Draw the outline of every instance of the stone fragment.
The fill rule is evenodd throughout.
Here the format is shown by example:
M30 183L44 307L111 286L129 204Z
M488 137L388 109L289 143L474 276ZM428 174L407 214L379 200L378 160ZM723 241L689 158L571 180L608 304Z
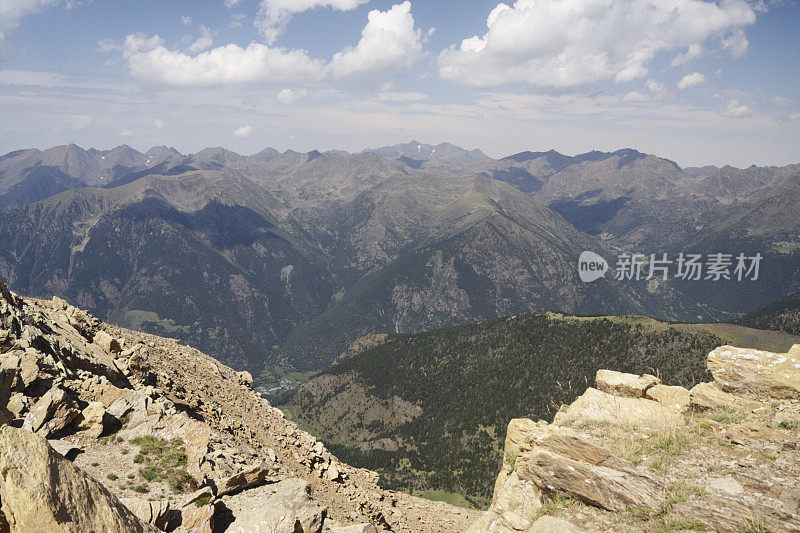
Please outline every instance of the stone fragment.
M37 401L27 414L23 423L23 428L35 432L41 432L46 437L50 437L70 424L79 413L64 389L54 386Z
M627 396L637 398L641 398L645 397L645 392L651 387L661 383L660 379L651 375L639 375L600 369L596 372L596 384L598 389L607 393L619 396Z
M657 384L647 389L645 393L645 397L663 404L672 406L677 409L684 410L688 408L690 404L690 391L684 387L676 386L670 386L661 384Z

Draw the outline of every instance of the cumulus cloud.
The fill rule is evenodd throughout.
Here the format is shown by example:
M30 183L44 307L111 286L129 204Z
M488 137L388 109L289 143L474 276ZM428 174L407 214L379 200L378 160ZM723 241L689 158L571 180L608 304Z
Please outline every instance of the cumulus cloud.
M281 90L278 94L276 98L281 104L288 105L292 105L296 103L310 95L310 91L306 89L296 89L286 88Z
M192 18L189 16L182 16L181 19L182 24L188 26L192 24Z
M792 120L800 120L800 112L796 113L794 113L789 115L789 119Z
M737 28L727 37L722 40L722 48L730 53L733 58L737 60L741 60L746 56L749 45L749 42L743 30L739 28Z
M19 27L21 20L26 17L58 4L59 0L0 0L0 57L4 52L4 42L10 33Z
M168 124L163 120L159 118L155 118L153 122L154 128L158 130L165 128Z
M272 48L259 43L252 43L245 48L232 44L220 47L192 56L173 50L168 50L160 43L147 51L140 51L127 54L128 66L131 74L145 82L153 85L183 87L197 87L221 85L232 85L265 82L295 82L321 79L324 75L324 63L310 58L305 50L288 50L281 48ZM146 47L153 43L145 43Z
M691 62L700 57L705 53L705 49L702 44L696 43L689 46L686 52L677 55L671 60L670 66L674 67L684 65Z
M278 36L282 34L293 15L318 7L325 7L342 11L350 11L370 0L261 0L257 16L254 24L270 45L275 42ZM234 1L231 5L235 5L239 1ZM231 0L225 0L227 5Z
M698 46L712 39L733 39L741 47L742 28L755 22L757 12L744 0L723 0L719 2L700 0L517 0L512 6L502 3L492 10L487 19L487 32L482 36L471 37L441 52L438 62L440 76L468 86L486 87L513 84L524 84L546 88L566 88L608 79L618 82L628 82L647 75L649 63L659 52L684 49L689 53L698 52Z
M704 74L697 72L692 72L692 73L685 75L682 79L678 81L677 85L679 89L685 89L702 83L706 81L706 78Z
M367 24L362 32L362 37L356 46L348 48L334 55L329 66L331 74L335 77L344 77L358 74L379 72L394 68L410 68L422 56L422 31L416 28L409 0L395 6L385 12L374 10L369 13Z
M416 28L410 9L410 2L406 1L384 12L376 10L370 12L360 40L356 45L335 54L329 62L310 57L306 51L274 47L259 43L252 43L245 48L231 44L196 53L210 45L210 41L196 42L189 47L189 53L167 49L158 34L149 38L142 34L128 35L122 48L130 74L146 83L156 86L193 87L263 83L301 83L379 74L392 70L409 68L422 57L422 32Z
M249 125L245 125L235 130L233 133L234 137L242 138L250 136L256 129Z
M752 109L746 105L740 105L736 99L730 99L726 106L719 110L721 115L733 118L743 118L751 116L753 113Z
M239 4L242 0L224 0L224 5L229 9L234 7Z
M189 47L189 51L192 53L197 53L208 49L213 46L213 40L210 28L204 25L200 25L199 28L201 35L198 39L193 42Z

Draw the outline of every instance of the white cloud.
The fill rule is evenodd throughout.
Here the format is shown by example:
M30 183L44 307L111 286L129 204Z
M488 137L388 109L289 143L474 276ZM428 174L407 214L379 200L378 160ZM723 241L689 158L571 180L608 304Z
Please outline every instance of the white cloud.
M192 18L189 16L182 16L181 19L182 24L188 26L192 24Z
M670 66L674 67L687 64L700 57L705 53L705 49L702 44L696 43L689 46L686 52L676 55L671 62Z
M608 79L623 82L646 76L650 62L659 52L677 49L695 50L711 38L721 38L727 34L738 35L741 28L755 22L756 12L745 0L724 0L719 3L701 0L517 0L512 7L502 3L492 10L487 19L488 30L484 35L464 39L458 47L453 46L441 52L438 62L440 76L468 86L486 87L513 84L526 84L537 87L560 88L571 87Z
M155 129L160 130L166 127L167 123L163 120L159 118L155 118L153 122Z
M262 83L278 83L317 82L326 79L337 79L362 75L378 75L388 71L409 68L422 56L422 32L414 27L414 20L410 10L410 2L404 2L384 12L376 10L370 12L360 40L356 45L333 55L330 62L311 58L306 51L272 47L259 43L252 43L245 48L230 44L192 55L211 43L197 41L189 47L190 54L167 49L158 34L150 38L142 34L128 35L122 48L130 74L146 83L157 86L200 87Z
M416 28L409 1L405 1L384 12L373 10L368 14L368 22L362 32L362 37L356 46L334 54L329 67L331 74L335 77L345 77L357 74L382 72L390 69L409 68L422 56L422 31Z
M235 130L233 133L234 137L242 138L250 136L256 129L249 125L245 125Z
M269 44L273 43L279 35L283 33L289 21L293 15L318 7L326 7L342 11L350 11L370 0L261 0L258 13L254 24L266 39Z
M14 70L0 70L0 85L38 86L39 87L50 87L63 86L67 80L62 75L48 72L38 71Z
M10 33L19 27L21 20L26 17L39 12L47 8L58 4L60 0L0 0L0 57L4 52L4 42Z
M719 113L724 116L735 118L743 118L751 116L753 113L752 109L746 105L740 105L736 99L731 99L724 108L720 109Z
M733 30L730 35L722 40L722 48L729 52L732 57L737 60L741 60L746 56L749 46L749 42L743 30L739 28Z
M397 102L401 103L408 102L419 102L428 99L428 95L417 92L383 92L378 95L378 100L382 102Z
M645 85L646 91L634 91L630 92L623 97L623 101L630 102L641 102L657 100L665 97L668 93L666 86L651 79L646 81Z
M208 49L213 46L213 40L211 35L211 31L208 27L204 25L200 25L199 29L201 33L201 36L189 46L189 51L192 53L197 53Z
M281 48L273 48L257 43L252 43L246 48L231 44L213 49L191 57L178 51L170 51L160 44L149 50L126 55L130 72L134 76L149 84L165 86L196 87L258 83L271 83L305 81L322 79L324 72L324 63L310 58L304 50L288 50Z
M224 0L224 5L229 9L234 7L239 4L242 0Z
M789 115L789 119L792 120L800 120L800 112L796 113L794 113Z
M682 79L678 81L677 85L679 89L685 89L705 82L706 78L704 74L697 72L692 72L692 73L685 75Z
M310 95L310 91L306 89L297 89L285 88L279 92L276 98L281 104L286 105L293 105Z
M770 102L776 105L782 106L786 106L790 105L795 101L791 98L780 95L775 95L770 98Z
M230 16L230 27L237 28L242 26L242 21L246 18L244 14L238 13L232 13Z

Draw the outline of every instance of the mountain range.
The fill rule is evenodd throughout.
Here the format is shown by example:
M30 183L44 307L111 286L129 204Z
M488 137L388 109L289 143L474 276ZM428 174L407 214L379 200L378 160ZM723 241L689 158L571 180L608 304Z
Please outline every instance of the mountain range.
M534 310L556 310L581 314L642 314L670 320L697 321L730 320L799 289L796 273L800 268L800 166L682 169L670 160L628 149L568 156L555 152L523 152L498 160L448 144L428 145L414 142L357 153L265 150L247 157L221 148L209 148L188 156L163 146L141 153L127 146L105 151L68 146L14 151L0 158L0 274L16 292L36 296L61 296L117 324L177 338L212 353L233 366L273 375L292 370L324 369L359 336L373 332L411 333ZM764 257L759 281L616 281L611 275L588 285L577 278L577 258L582 250L593 250L611 262L622 251L646 253L761 253Z

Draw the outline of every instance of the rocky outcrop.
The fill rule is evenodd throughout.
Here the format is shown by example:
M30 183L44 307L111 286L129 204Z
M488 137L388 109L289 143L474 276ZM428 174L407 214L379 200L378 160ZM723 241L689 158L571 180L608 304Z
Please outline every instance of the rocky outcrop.
M374 526L401 532L463 531L478 513L381 489L376 473L344 465L316 439L298 428L252 389L252 376L245 372L237 372L176 341L104 325L90 315L57 298L47 301L16 297L0 283L0 426L12 425L23 429L9 429L52 442L52 495L70 494L69 508L92 510L104 502L91 491L104 486L121 516L132 517L136 528L189 531L229 530L231 521L253 517L254 507L268 500L271 517L296 517L287 527L332 531L353 526L359 531L374 531ZM4 530L3 512L13 512L16 521L31 518L20 511L29 507L20 492L0 494L0 533ZM90 487L68 481L58 487L65 464L98 480ZM122 525L94 527L94 522L81 522L80 531L137 531ZM59 514L66 530L78 530Z
M708 367L714 377L715 382L723 391L744 394L762 394L774 398L785 398L800 399L800 345L795 345L788 353L778 354L765 351L724 346L716 349L709 354Z
M6 426L0 429L0 512L13 531L83 532L88 531L106 531L135 532L156 531L154 527L141 521L104 487L53 450L43 436Z
M327 512L325 509L317 504L311 497L311 485L302 479L287 479L264 488L265 490L248 491L245 495L225 504L232 510L235 520L230 524L231 531L272 531L276 533L321 533Z
M661 384L657 378L602 370L597 373L597 388L590 388L575 401L559 410L552 424L516 418L508 426L502 470L497 479L491 507L468 531L502 533L544 531L616 530L635 531L690 529L726 532L753 531L800 531L800 491L786 491L800 484L800 435L800 403L795 395L797 375L788 368L800 353L800 344L784 355L722 346L709 354L708 366L716 381L701 383L690 389Z

